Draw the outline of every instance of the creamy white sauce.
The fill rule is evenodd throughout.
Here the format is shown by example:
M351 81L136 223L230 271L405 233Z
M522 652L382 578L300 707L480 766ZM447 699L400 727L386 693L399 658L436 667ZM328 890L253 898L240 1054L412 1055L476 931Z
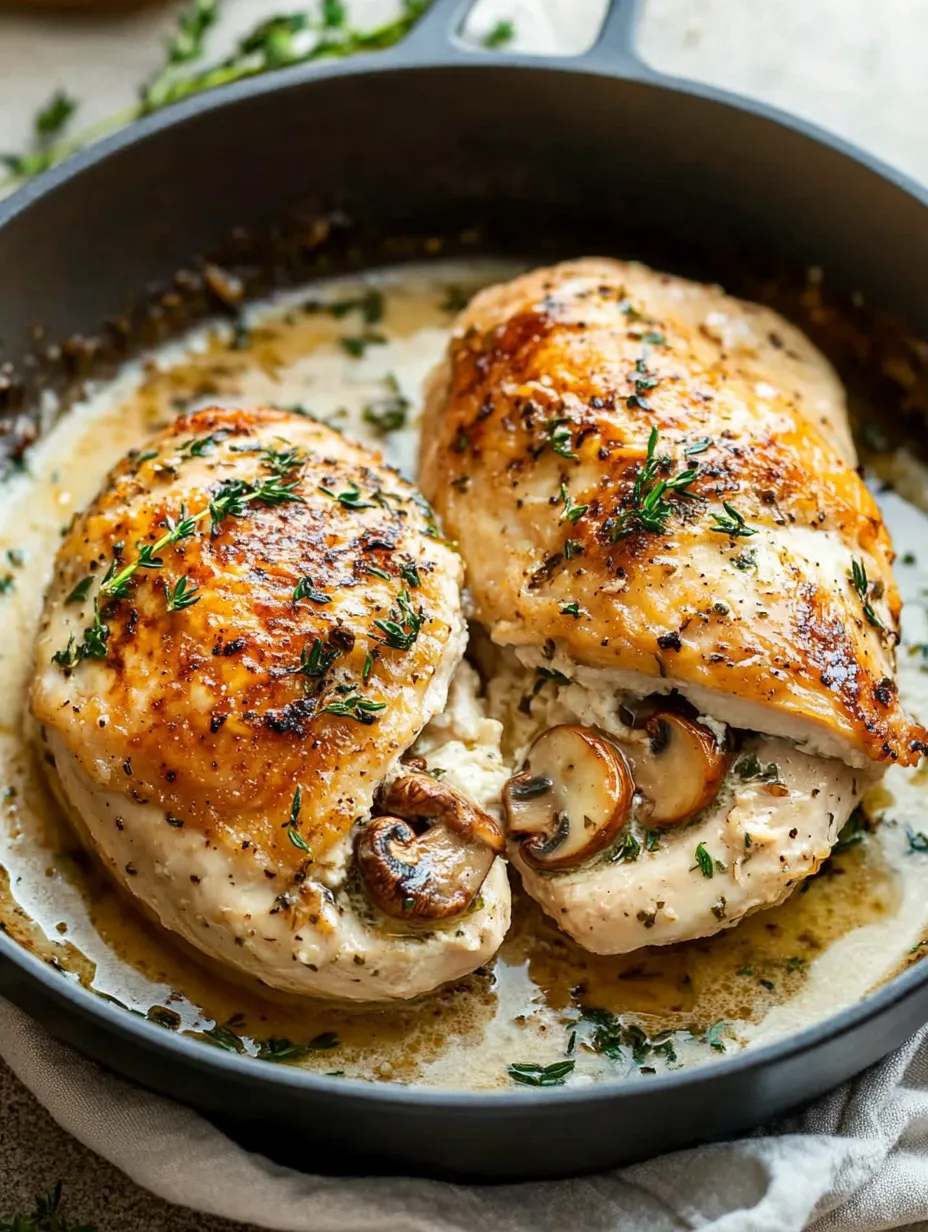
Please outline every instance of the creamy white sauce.
M217 323L134 364L69 411L30 454L27 472L0 487L0 865L9 878L9 892L0 894L0 915L12 935L97 991L143 1014L158 1006L178 1015L179 1027L202 1032L229 1021L250 1053L256 1040L285 1035L300 1041L335 1030L339 1046L309 1053L305 1065L376 1080L412 1081L454 1087L509 1085L505 1067L512 1062L547 1064L562 1059L575 1031L573 1082L646 1075L678 1063L704 1063L741 1044L780 1036L854 1002L923 950L913 951L928 931L928 855L911 852L905 828L925 829L926 772L891 769L873 797L882 825L801 894L709 941L605 959L581 951L520 897L512 930L493 968L421 1002L385 1010L342 1010L234 984L138 917L85 856L47 792L43 763L32 752L24 718L33 637L62 526L95 493L107 468L182 409L265 402L302 408L377 448L409 474L413 474L423 378L443 352L452 315L442 307L452 286L468 292L516 271L502 263L441 263L323 284L248 309L243 322L252 334L245 348L231 349L229 325ZM445 726L439 717L421 743L430 763L493 809L507 773L498 726L459 697ZM906 647L927 640L928 519L896 495L879 496L900 553L926 553L924 564L896 566L907 605L899 687L910 710L928 717L928 659ZM673 1029L676 1057L625 1047L619 1063L589 1048L595 1026L578 1020L579 1006L608 1008L653 1035ZM372 286L385 293L385 318L366 327L358 313L304 312L305 299L356 299ZM404 427L382 435L369 419L400 406L407 416ZM924 469L907 470L907 495L928 508ZM354 359L340 342L367 331L384 337ZM709 1041L702 1032L721 1018L726 1024Z

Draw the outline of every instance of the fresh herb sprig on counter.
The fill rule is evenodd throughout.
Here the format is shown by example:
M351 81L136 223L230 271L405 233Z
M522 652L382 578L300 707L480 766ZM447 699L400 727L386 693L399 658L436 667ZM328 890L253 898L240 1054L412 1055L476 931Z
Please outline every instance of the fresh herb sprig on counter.
M219 15L219 0L193 0L178 18L176 29L167 41L164 64L139 90L139 102L64 140L63 132L78 104L60 90L36 116L32 149L22 154L0 156L0 164L6 167L10 177L0 184L0 192L44 171L95 140L164 107L209 90L284 67L328 59L343 59L361 53L385 50L403 39L429 7L432 0L403 0L401 14L392 21L364 31L351 26L342 0L324 0L319 20L304 14L285 14L260 21L240 39L231 55L212 67L195 67L206 55L206 37Z
M74 1225L69 1222L62 1205L62 1182L59 1180L52 1189L36 1198L33 1211L29 1215L15 1214L10 1221L0 1221L0 1232L96 1232L95 1228L87 1224Z
M53 140L62 134L77 108L77 102L64 91L58 90L51 97L47 104L36 114L33 124L32 148L25 153L0 155L0 162L14 178L22 179L30 178L49 168L55 162Z

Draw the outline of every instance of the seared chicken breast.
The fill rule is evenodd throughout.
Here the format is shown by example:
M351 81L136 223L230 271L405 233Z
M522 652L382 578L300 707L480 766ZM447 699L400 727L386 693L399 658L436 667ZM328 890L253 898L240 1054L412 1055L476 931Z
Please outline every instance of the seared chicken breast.
M126 890L161 923L216 960L286 991L364 1000L411 997L473 970L495 952L509 924L509 899L500 828L473 800L429 775L425 763L400 760L444 703L465 645L460 560L438 535L431 511L418 492L378 458L310 419L279 410L211 410L182 418L112 470L95 502L74 520L61 546L37 642L32 708L54 762L59 789L87 840Z
M611 952L711 933L784 896L823 860L867 782L888 763L912 764L924 749L925 730L906 716L897 697L894 656L900 604L891 571L893 550L877 507L854 469L842 388L827 363L801 334L772 312L634 264L590 258L534 272L478 294L457 322L446 360L433 376L424 423L420 482L465 558L476 617L507 654L490 694L522 734L513 741L521 767L506 791L511 853L526 886L567 931L594 951Z

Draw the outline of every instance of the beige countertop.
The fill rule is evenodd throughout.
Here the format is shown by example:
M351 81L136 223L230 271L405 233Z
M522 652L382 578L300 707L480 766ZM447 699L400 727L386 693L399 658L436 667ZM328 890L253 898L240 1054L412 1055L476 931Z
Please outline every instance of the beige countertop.
M765 100L818 122L928 184L928 139L923 121L928 112L928 0L760 0L649 0L638 41L641 54L664 71L708 81ZM113 5L108 15L91 17L0 7L0 152L18 149L27 139L33 114L56 87L64 87L81 102L81 124L92 123L129 104L139 83L160 64L162 40L177 4L130 9ZM0 1063L0 1221L30 1207L34 1195L62 1179L72 1220L91 1222L102 1232L227 1232L242 1226L183 1212L151 1197L64 1133ZM533 46L545 50L555 38L584 42L583 17L601 11L603 0L482 0L481 12L472 19L478 30L498 18L510 18L526 27L543 2L551 20L533 26ZM220 42L252 24L258 15L300 7L261 0L226 0ZM366 0L376 11L390 11L390 0Z

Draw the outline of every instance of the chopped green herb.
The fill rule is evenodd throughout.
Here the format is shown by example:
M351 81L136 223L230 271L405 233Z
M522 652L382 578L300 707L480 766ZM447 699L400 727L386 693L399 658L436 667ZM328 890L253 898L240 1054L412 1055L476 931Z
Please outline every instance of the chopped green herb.
M293 603L306 599L321 606L331 603L331 597L314 587L311 576L303 576L298 581L293 593Z
M867 828L866 819L861 810L857 808L851 814L841 830L831 852L832 856L839 854L858 844L862 841Z
M324 678L339 654L338 648L326 649L321 638L316 637L308 651L305 645L301 651L301 657L299 666L291 670L312 679Z
M490 50L502 48L512 41L515 35L514 23L510 20L499 20L485 35L482 40L483 47Z
M743 516L728 501L722 501L727 516L723 516L713 512L711 516L716 524L709 529L715 532L725 534L732 538L753 536L757 533L757 529L747 525Z
M564 544L564 558L569 561L574 559L578 556L583 554L584 550L582 543L569 537Z
M400 566L399 572L404 581L412 588L419 588L421 585L421 578L415 564L410 563L405 565Z
M362 419L373 427L381 436L402 428L406 425L410 401L401 394L396 377L391 375L386 378L391 392L389 397L377 401L366 406L362 412Z
M616 846L610 858L612 862L632 862L638 860L642 846L639 841L630 831L626 831Z
M924 853L928 852L928 835L922 832L914 830L910 825L906 824L905 831L908 842L908 853Z
M408 590L403 589L397 597L398 608L391 610L390 619L375 619L373 623L384 635L384 644L394 649L408 651L416 641L424 620L421 608L417 613L412 607Z
M392 580L390 574L376 566L369 564L363 564L363 570L366 575L374 576L388 581Z
M321 708L323 713L329 713L336 716L350 718L365 725L371 725L376 721L377 713L386 709L386 703L370 701L354 691L350 691L346 696L332 701L325 706Z
M797 973L805 970L808 960L801 956L789 956L785 962L785 967L788 973Z
M446 290L445 298L441 305L441 311L451 314L455 314L461 311L467 306L470 301L470 296L459 287L455 286L449 286Z
M355 337L343 337L339 340L344 350L353 358L362 358L369 346L386 344L387 340L383 335L372 332L366 332L365 334Z
M647 851L652 852L661 849L661 832L656 829L651 829L646 831L645 836L645 846Z
M227 1025L216 1024L202 1033L207 1040L227 1051L243 1054L246 1050L244 1043L238 1034Z
M173 588L168 590L167 603L167 611L171 613L187 609L199 602L198 585L190 582L189 574L179 579Z
M753 549L744 549L736 556L731 558L731 563L741 571L745 571L755 566L756 562L756 551Z
M665 533L668 520L676 507L668 498L695 500L699 498L686 490L699 475L698 467L690 468L673 477L658 478L659 471L669 469L672 460L668 457L658 457L655 452L658 440L658 431L655 426L650 432L646 460L638 469L630 499L630 507L622 511L611 527L610 538L613 542L636 529L658 534Z
M15 588L15 580L12 574L10 573L0 576L0 595L4 595L11 594Z
M560 614L571 616L575 618L579 618L580 612L580 608L578 602L572 602L563 606L560 610Z
M381 323L384 313L384 298L382 292L374 288L368 288L361 297L334 301L326 305L328 312L337 319L341 319L350 314L356 312L360 313L365 324L369 325Z
M661 346L666 345L666 341L665 337L661 332L655 331L649 331L643 335L642 340L643 344Z
M739 779L743 781L758 779L767 782L775 783L780 782L780 767L775 761L763 765L755 754L751 753L741 758L736 764L734 770Z
M545 426L545 439L555 453L567 459L576 459L577 455L572 451L572 431L566 425L573 421L566 417L547 419Z
M299 832L299 823L302 804L302 788L298 784L295 789L289 816L283 827L287 830L288 837L292 845L302 852L309 853L310 849L305 840Z
M871 594L878 599L883 593L881 584L871 584L868 580L863 559L854 559L849 577L861 601L863 613L868 623L879 630L885 631L885 626L875 611L870 601Z
M712 858L709 854L703 842L700 842L697 846L695 851L696 865L693 866L694 869L698 867L704 877L709 878L713 878L714 868L714 862Z
M373 502L363 500L360 489L352 480L344 492L338 493L320 485L319 491L337 501L345 508L351 510L359 510L376 507Z
M192 439L184 443L180 448L180 452L188 457L205 457L212 453L213 449L231 434L226 430L221 429L199 438Z
M707 451L712 446L712 440L709 438L703 438L692 443L684 449L684 455L688 457L697 456Z
M377 654L376 649L367 652L361 675L362 683L366 684L368 681L372 672Z
M513 1063L508 1068L508 1074L513 1081L520 1084L536 1087L547 1087L564 1085L567 1078L573 1071L575 1066L575 1059L569 1059L544 1066L532 1063Z
M566 483L562 482L560 486L560 491L561 499L564 505L564 509L561 515L561 520L565 519L574 525L578 521L589 508L589 504L575 504L572 500L568 491Z
M731 1031L730 1024L723 1020L720 1020L712 1025L706 1030L704 1038L711 1048L717 1051L725 1052L726 1048L723 1037Z

